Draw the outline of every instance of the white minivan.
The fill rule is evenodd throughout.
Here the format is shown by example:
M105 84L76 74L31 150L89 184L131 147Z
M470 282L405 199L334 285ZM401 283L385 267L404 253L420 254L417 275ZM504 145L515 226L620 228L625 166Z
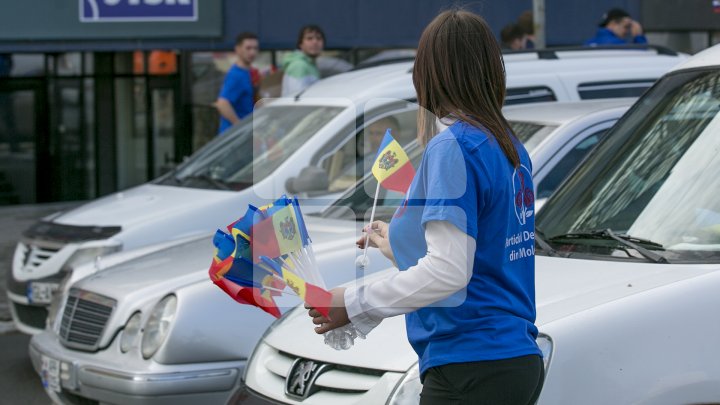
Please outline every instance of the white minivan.
M354 170L365 148L364 128L387 116L395 117L402 130L395 136L403 143L415 138L415 94L411 79L412 62L358 70L325 79L293 97L270 102L195 154L177 169L150 183L104 197L69 211L45 218L28 229L15 249L7 290L12 315L18 330L35 334L44 328L48 305L63 279L72 277L72 268L113 253L206 233L233 220L238 208L247 204L273 200L284 193L299 194L306 212L322 208L362 174ZM654 49L540 51L506 55L508 97L507 104L637 96L674 65L685 59L685 55Z
M720 302L720 166L720 45L702 52L666 75L629 110L585 161L550 197L536 219L536 290L538 343L544 354L546 378L538 404L716 404L720 395L720 356L718 311ZM390 405L418 403L421 386L416 356L407 341L403 316L387 319L348 351L335 351L324 344L322 337L315 334L306 310L300 306L271 327L256 349L246 368L245 386L237 396L239 403L338 404L386 403ZM304 383L302 392L288 395L285 387ZM294 373L300 368L310 373Z

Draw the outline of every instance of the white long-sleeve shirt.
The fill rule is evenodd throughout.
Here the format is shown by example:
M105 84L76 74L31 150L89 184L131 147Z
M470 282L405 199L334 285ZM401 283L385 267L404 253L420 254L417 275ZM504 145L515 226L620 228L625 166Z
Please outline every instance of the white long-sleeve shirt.
M408 313L446 298L466 287L472 275L476 243L474 239L447 221L430 221L425 226L425 238L427 245L427 254L419 260L417 264L403 271L361 285L348 287L344 293L345 304L350 321L360 332L367 334L385 318Z

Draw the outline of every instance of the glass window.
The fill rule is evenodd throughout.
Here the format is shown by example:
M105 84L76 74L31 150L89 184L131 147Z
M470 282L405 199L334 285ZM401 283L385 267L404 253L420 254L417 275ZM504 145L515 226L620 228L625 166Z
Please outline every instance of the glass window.
M169 88L156 88L151 90L151 98L153 119L152 124L152 131L154 152L154 159L153 178L169 171L174 167L175 157L175 107L174 90Z
M557 100L553 92L550 88L543 86L537 86L535 87L513 88L508 88L506 92L505 105L511 105L533 103L540 102L555 101Z
M158 181L164 184L203 188L240 190L252 185L255 179L263 179L271 174L317 132L342 111L343 107L317 106L267 106L257 110L250 116L226 131L215 140L207 145L171 174Z
M82 57L81 53L64 53L56 56L57 70L57 74L63 76L74 76L82 74Z
M536 225L548 238L561 246L571 245L572 251L596 254L633 255L608 242L596 243L590 239L570 240L561 236L568 234L608 228L649 242L644 244L671 260L720 262L720 200L716 197L720 184L720 114L720 72L715 69L689 71L666 76L614 127L613 133L581 168L550 199L538 217Z
M226 70L230 65L225 66L225 53L195 52L191 56L192 92L193 135L193 150L197 150L217 136L219 124L219 113L213 105L217 98L221 88Z
M37 97L35 92L31 90L21 90L17 91L0 91L0 205L11 204L28 204L37 202L36 175L36 148L37 118L35 114L36 110Z
M117 155L118 188L123 189L140 184L148 180L148 171L147 167L148 157L146 92L145 79L141 78L115 79L115 103L116 117Z
M415 139L417 135L416 123L417 109L412 109L400 112L382 115L374 118L364 127L333 152L328 154L320 160L320 165L328 174L330 192L343 191L353 185L370 170L376 154L387 129L391 129L392 135L401 145L405 145Z
M587 137L570 150L567 154L563 156L537 186L537 199L550 197L563 180L575 169L582 160L598 143L608 130L602 130Z
M95 175L97 169L95 163L95 101L95 92L94 79L86 78L84 81L84 107L85 111L84 115L85 135L85 165L87 176L87 180L86 184L87 190L86 194L89 199L97 196L96 183Z
M140 51L133 52L118 52L114 54L114 72L117 74L137 74L142 75L144 72L145 61L144 63L144 53Z
M558 126L531 123L529 122L511 121L509 123L517 138L522 142L526 149L530 152L553 132Z
M347 215L348 209L352 211L357 221L368 221L374 198L374 195L369 194L367 190L375 190L378 182L374 176L368 173L357 187L351 188L341 197L323 211L320 215L325 218L346 219ZM404 194L386 189L381 187L376 209L376 215L375 219L389 222L397 207L401 205L405 197ZM405 148L411 162L414 167L418 167L421 161L424 149L418 145L416 141L412 141Z
M0 54L0 77L20 77L45 76L45 58L43 54L8 54Z
M637 80L615 81L601 82L583 83L578 86L578 91L581 99L593 99L614 98L631 97L635 98L640 96L655 83L655 79L645 79L643 80Z
M88 75L92 75L94 72L94 53L90 52L85 52L87 53L83 53L84 63L84 74Z

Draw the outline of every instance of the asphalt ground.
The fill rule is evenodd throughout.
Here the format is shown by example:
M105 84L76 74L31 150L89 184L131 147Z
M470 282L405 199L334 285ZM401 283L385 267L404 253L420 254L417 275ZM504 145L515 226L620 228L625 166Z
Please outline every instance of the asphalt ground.
M0 207L0 394L0 405L13 405L17 404L32 405L45 405L52 404L43 387L40 379L33 369L28 352L28 346L31 337L15 331L12 323L5 291L6 280L11 274L11 260L17 240L21 237L23 231L38 219L58 211L72 207L79 203L54 203L48 204L13 206Z
M15 405L48 405L53 403L45 392L40 379L33 369L28 353L28 344L30 340L30 336L15 332L0 334L0 394L0 404Z

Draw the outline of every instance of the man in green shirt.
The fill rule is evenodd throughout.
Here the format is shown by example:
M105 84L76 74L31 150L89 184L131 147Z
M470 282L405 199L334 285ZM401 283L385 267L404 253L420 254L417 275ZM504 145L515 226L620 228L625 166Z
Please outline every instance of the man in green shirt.
M313 25L305 26L300 30L297 45L298 49L284 58L282 65L283 70L282 93L283 97L290 96L303 90L316 81L320 79L320 73L316 64L316 59L322 52L324 47L325 37L324 33L320 27Z

